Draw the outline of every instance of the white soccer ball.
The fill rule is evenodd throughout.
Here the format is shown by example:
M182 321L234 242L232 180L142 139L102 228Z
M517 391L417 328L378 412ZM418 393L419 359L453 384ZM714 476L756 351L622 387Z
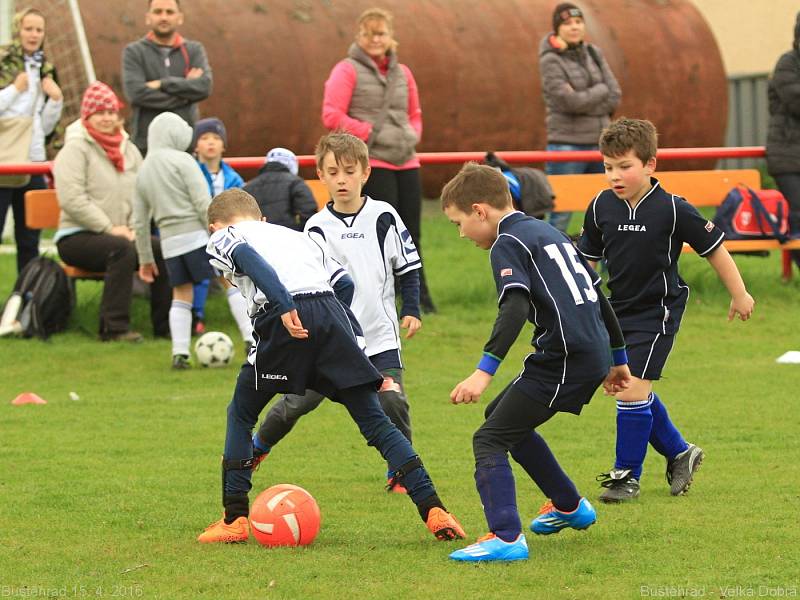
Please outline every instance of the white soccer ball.
M234 354L234 348L232 340L224 333L220 332L207 332L198 338L195 344L194 350L199 364L204 367L220 367L229 364Z

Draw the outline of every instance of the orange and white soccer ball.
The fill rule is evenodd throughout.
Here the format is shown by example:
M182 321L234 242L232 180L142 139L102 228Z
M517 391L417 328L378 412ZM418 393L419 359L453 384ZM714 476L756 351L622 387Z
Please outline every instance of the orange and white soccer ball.
M314 540L320 528L321 522L320 510L314 498L303 488L290 484L278 484L267 489L260 493L251 505L249 518L253 535L259 543L265 546L301 546L309 544Z

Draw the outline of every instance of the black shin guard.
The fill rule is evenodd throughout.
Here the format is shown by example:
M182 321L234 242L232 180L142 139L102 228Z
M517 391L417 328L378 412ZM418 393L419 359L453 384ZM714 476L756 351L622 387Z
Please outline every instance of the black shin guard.
M254 462L254 458L229 460L223 457L222 462L222 501L225 511L224 521L229 524L237 518L243 516L247 517L249 514L249 500L247 494L225 494L225 472L233 470L248 470L252 469Z
M224 520L228 525L238 518L243 516L248 518L249 514L249 499L247 494L242 494L240 495L223 495L223 502L225 513Z
M427 523L428 514L431 509L435 507L439 507L446 511L445 507L436 493L423 500L416 506L423 521Z

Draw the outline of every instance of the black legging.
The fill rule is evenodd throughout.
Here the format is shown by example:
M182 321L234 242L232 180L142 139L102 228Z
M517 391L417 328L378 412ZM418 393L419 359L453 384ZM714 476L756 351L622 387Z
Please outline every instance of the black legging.
M393 206L408 230L422 259L421 234L421 212L422 194L419 168L396 170L373 167L369 178L363 189L363 193L374 199L386 202ZM423 309L430 309L432 306L425 276L424 269L420 269L420 298Z

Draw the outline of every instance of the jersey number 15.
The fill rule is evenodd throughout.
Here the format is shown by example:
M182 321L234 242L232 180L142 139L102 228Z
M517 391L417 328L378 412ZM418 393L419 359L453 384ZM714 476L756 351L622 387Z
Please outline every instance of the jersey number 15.
M576 305L584 304L584 300L576 276L580 275L586 283L586 287L581 288L588 302L597 302L598 296L596 291L593 285L589 274L580 259L574 246L570 242L565 242L561 244L549 244L543 247L545 251L551 259L555 261L572 295ZM568 266L567 259L570 263Z

